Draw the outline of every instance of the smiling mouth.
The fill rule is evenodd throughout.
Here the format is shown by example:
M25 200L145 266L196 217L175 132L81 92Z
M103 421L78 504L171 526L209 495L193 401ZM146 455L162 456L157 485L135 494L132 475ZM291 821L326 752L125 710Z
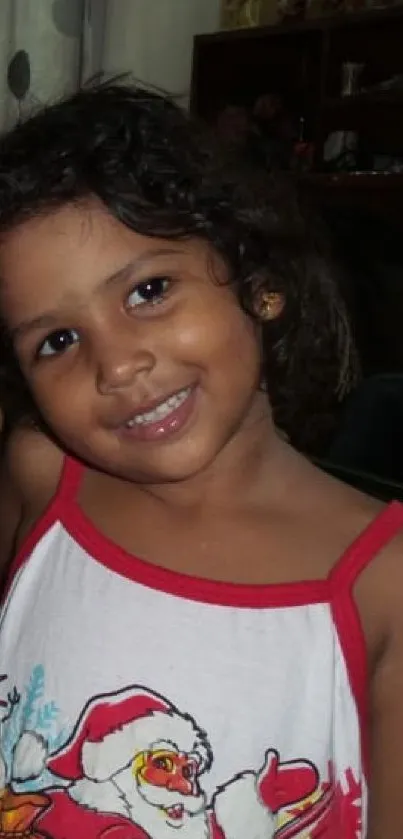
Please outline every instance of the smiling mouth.
M165 808L164 811L170 820L175 821L181 821L184 816L184 807L181 803L173 806L169 808Z
M137 413L125 423L128 428L132 428L137 425L151 425L157 422L165 419L176 410L178 410L187 399L192 391L190 386L179 391L160 403L152 410L147 411L143 413Z

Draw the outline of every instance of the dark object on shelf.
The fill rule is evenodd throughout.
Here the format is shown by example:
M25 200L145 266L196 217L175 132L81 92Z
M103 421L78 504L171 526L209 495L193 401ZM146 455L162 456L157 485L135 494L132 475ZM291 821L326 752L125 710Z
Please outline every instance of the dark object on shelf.
M311 171L314 155L314 145L306 139L305 120L304 116L299 118L299 129L298 138L294 145L293 152L291 158L291 170L300 173Z
M295 21L304 19L306 12L307 0L277 0L277 9L280 20L284 21Z
M343 63L342 68L342 78L341 95L342 97L354 95L358 93L360 89L360 78L364 69L365 64L348 61Z
M253 107L251 116L255 131L257 140L263 153L264 165L266 169L271 165L275 165L281 168L288 168L294 144L298 134L297 124L289 113L281 96L271 93L267 93L258 97Z

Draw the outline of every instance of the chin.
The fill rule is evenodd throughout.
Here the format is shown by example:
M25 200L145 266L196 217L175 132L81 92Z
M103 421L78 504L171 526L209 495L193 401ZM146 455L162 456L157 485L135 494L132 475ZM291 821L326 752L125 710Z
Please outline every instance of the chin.
M124 462L116 463L98 463L100 468L112 476L134 483L150 485L159 485L184 482L195 477L206 469L215 458L215 451L210 457L205 454L196 457L164 456L161 451L161 456L154 457L146 463L130 463L129 456Z
M190 438L181 442L182 444L161 446L160 450L154 451L147 461L144 457L144 462L139 469L133 471L130 480L153 484L172 483L191 480L201 474L211 466L226 446L228 439L208 441L206 437L198 443ZM129 465L129 459L125 463Z
M123 771L117 779L117 787L123 792L125 800L130 808L132 820L152 839L210 839L209 819L206 811L204 798L195 800L190 803L190 813L186 808L189 804L185 797L177 796L165 790L155 790L151 788L141 793L133 780L131 772ZM173 819L169 817L168 808L177 803L181 803L183 807L183 813L181 818Z
M160 811L156 810L145 817L142 822L138 822L139 826L153 839L210 839L210 831L205 816L200 814L188 817L181 821L172 822Z

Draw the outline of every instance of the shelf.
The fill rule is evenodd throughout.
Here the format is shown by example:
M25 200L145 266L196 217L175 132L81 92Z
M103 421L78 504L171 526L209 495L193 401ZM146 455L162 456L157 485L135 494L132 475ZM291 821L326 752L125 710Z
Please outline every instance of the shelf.
M403 15L403 6L397 6L360 11L355 13L343 13L313 17L301 20L280 22L275 24L234 29L225 29L212 33L200 34L195 36L196 45L248 40L252 41L258 39L275 36L291 36L313 32L321 33L334 30L358 27L362 25L375 27L385 21L400 21Z
M299 176L298 181L304 186L317 188L350 189L364 190L379 189L385 190L394 189L403 190L403 173L340 172L334 173L311 172Z
M348 96L329 98L325 98L322 103L322 109L326 111L347 111L351 109L355 110L365 108L386 107L399 107L403 109L403 90L398 92L387 91L381 92L360 93Z

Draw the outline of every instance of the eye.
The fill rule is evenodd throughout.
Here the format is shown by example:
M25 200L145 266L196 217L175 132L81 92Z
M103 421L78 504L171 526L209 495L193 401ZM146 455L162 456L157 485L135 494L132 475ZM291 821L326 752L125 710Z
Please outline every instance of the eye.
M145 304L154 305L162 301L170 286L171 280L166 277L155 277L138 284L129 295L127 300L129 308L134 308Z
M154 767L169 773L172 772L173 767L173 763L171 759L167 757L161 756L154 758L152 762Z
M42 358L62 354L79 340L77 332L73 330L62 329L64 330L58 330L52 333L42 342L37 351L37 357Z

